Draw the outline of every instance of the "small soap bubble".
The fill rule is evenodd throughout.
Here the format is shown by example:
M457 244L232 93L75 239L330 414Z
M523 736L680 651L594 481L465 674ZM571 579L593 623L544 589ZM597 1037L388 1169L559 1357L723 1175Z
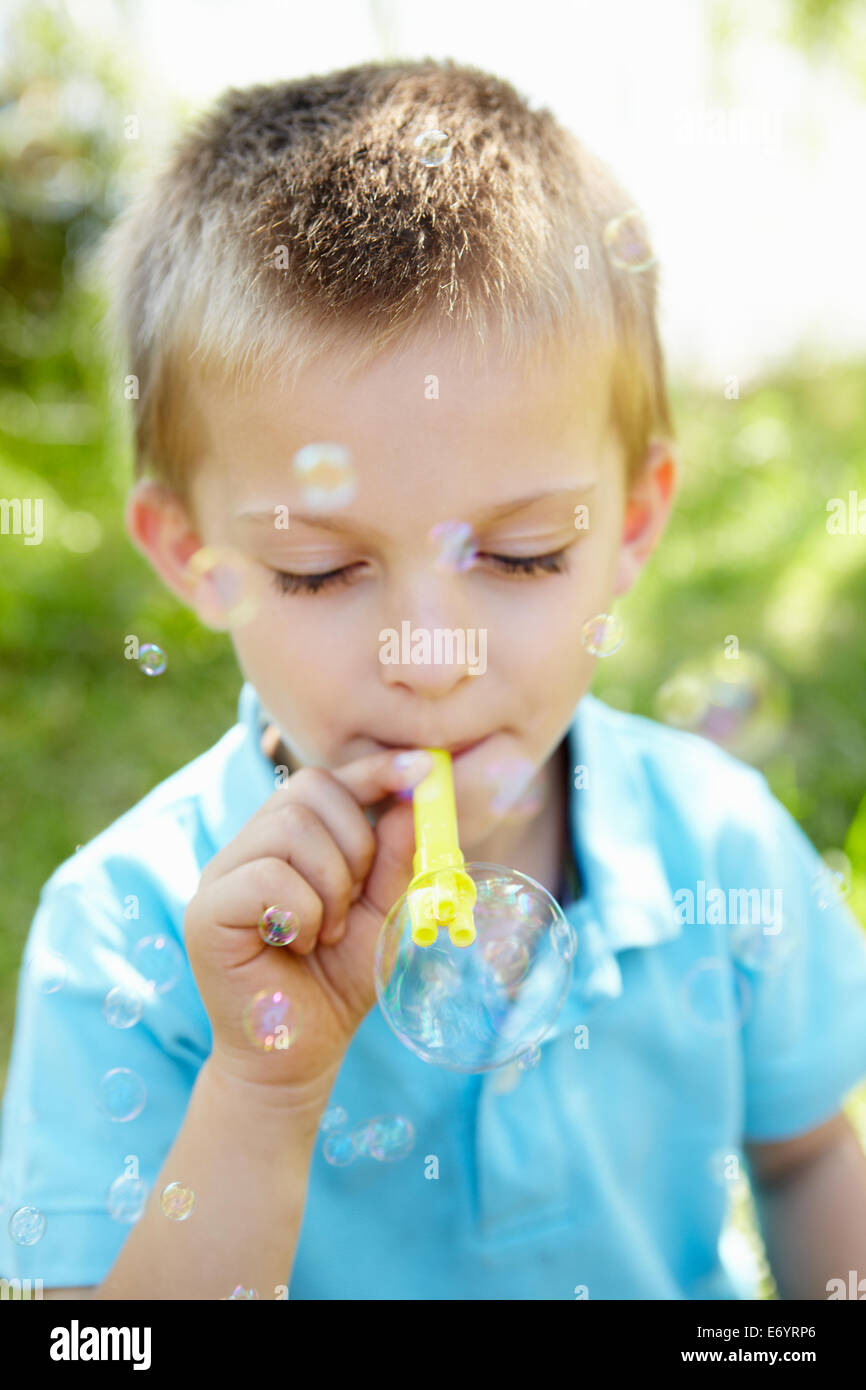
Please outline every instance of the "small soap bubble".
M601 613L587 620L583 625L581 631L582 644L589 653L601 658L607 657L615 653L620 647L624 639L624 630L622 622L616 614Z
M282 946L289 944L297 938L300 929L298 921L294 913L290 910L282 910L275 906L266 910L259 922L258 927L262 940L271 945Z
M365 1151L375 1160L381 1162L395 1162L404 1159L412 1150L415 1140L414 1127L408 1119L401 1115L381 1115L369 1121L367 1126Z
M260 1300L260 1294L254 1289L238 1285L228 1297L225 1301L243 1301Z
M167 659L163 650L157 645L148 643L140 646L139 651L139 665L142 672L147 676L151 677L161 675L165 671L167 664Z
M851 888L852 869L850 861L841 850L828 850L821 856L822 865L812 881L811 890L819 909L824 910L839 903L849 896Z
M178 1222L187 1220L193 1210L195 1203L195 1191L175 1181L164 1188L160 1197L160 1206L165 1216Z
M436 567L441 570L463 572L471 568L477 556L477 545L471 523L459 521L447 521L433 526L428 533L428 540L436 549Z
M147 936L138 941L132 951L131 960L134 967L142 977L150 989L162 994L170 990L177 982L184 967L185 958L183 953L171 937L164 936Z
M334 1106L325 1111L320 1122L320 1129L323 1133L327 1133L345 1126L348 1121L348 1115L345 1109L341 1106Z
M114 1122L125 1123L135 1119L143 1110L146 1098L146 1089L144 1081L138 1074L128 1068L114 1068L104 1075L100 1084L100 1105L104 1114Z
M424 131L416 137L414 143L420 162L428 167L438 167L450 156L453 146L452 138L448 133L437 129Z
M491 788L490 809L494 814L516 819L525 818L536 814L540 809L542 801L536 766L529 760L521 757L488 761L482 770L482 777Z
M112 1219L124 1224L133 1224L141 1218L147 1202L148 1190L146 1185L142 1180L123 1175L114 1180L109 1190L107 1201L107 1208Z
M706 711L710 698L707 682L699 676L682 674L671 678L662 685L657 692L655 702L657 716L664 722L676 728L692 729L696 727Z
M284 992L265 989L257 993L245 1006L243 1017L243 1028L248 1039L257 1049L267 1052L286 1049L291 1046L297 1036L298 1024L295 1010L291 1001Z
M517 1060L517 1066L523 1071L531 1070L538 1066L542 1055L540 1047L534 1045L526 1048L522 1051Z
M631 272L639 272L650 268L656 260L645 225L639 213L632 209L609 221L605 228L603 239L611 262L619 268Z
M323 1146L323 1155L326 1161L332 1166L346 1166L357 1159L356 1140L353 1133L340 1132L328 1133Z
M316 512L325 512L349 505L357 494L358 486L349 451L343 445L332 443L311 443L301 448L293 457L292 468L296 480L300 485L304 505L310 510Z
M762 762L777 748L783 738L788 718L789 700L787 686L760 655L740 648L737 658L726 657L723 650L688 659L659 689L655 699L655 713L659 720L710 739L743 761Z
M348 1137L353 1149L355 1157L370 1156L369 1146L370 1136L370 1121L362 1121L353 1128Z
M108 991L103 1002L102 1012L109 1025L118 1029L126 1029L135 1025L141 1019L144 1003L144 996L140 992L118 984Z
M795 920L789 916L783 924L769 923L769 929L763 923L734 923L730 929L730 943L732 956L742 968L755 973L775 974L790 962L799 942L799 931ZM778 924L779 930L773 930Z
M14 1242L21 1246L33 1246L41 1240L44 1235L46 1227L46 1217L38 1208L31 1206L23 1206L15 1211L10 1218L8 1224L9 1235Z
M194 586L194 598L206 621L220 630L240 628L248 624L260 609L263 593L263 576L242 553L230 547L200 547L189 559L185 573L188 582Z
M718 1036L731 1034L741 1027L749 1011L751 1000L751 992L744 976L727 962L720 959L707 957L697 961L687 973L683 987L683 1001L689 1019L703 1031Z
M47 995L55 993L63 987L68 977L68 965L65 959L55 952L46 948L40 948L35 951L28 963L30 977L36 989L42 994Z

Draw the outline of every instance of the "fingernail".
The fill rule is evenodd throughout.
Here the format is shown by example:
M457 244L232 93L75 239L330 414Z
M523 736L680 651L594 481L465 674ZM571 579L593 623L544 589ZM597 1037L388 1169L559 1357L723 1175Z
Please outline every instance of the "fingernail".
M401 781L408 786L417 783L432 770L433 762L430 754L422 750L411 752L402 752L394 757L393 766Z

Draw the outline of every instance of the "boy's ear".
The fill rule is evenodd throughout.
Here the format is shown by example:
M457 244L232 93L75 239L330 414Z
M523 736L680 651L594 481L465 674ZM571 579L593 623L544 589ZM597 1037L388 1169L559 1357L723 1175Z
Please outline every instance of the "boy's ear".
M615 595L619 596L628 592L661 538L668 521L679 483L679 466L673 443L668 440L655 440L651 444L641 471L627 494L623 533L614 588Z
M130 538L168 588L186 605L198 611L195 596L197 585L186 572L190 557L201 548L202 543L187 508L177 494L164 485L148 480L140 480L133 487L127 499L124 520Z

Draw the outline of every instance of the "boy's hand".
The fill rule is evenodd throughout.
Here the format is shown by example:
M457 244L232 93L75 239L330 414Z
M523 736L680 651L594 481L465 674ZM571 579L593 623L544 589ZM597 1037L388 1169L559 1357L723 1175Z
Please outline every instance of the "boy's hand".
M185 938L189 959L213 1029L211 1066L240 1079L286 1087L291 1093L331 1082L353 1034L376 1000L373 971L374 947L384 917L406 888L412 874L414 839L412 804L398 801L386 808L373 829L362 809L417 784L433 766L428 754L418 752L408 770L399 764L407 755L388 752L362 758L335 771L301 768L250 819L240 833L209 862L185 914ZM243 1026L244 1009L260 991L281 992L290 1000L298 1031L286 1049L260 1050L250 1041ZM272 905L293 912L300 929L295 941L279 947L264 943L257 927L262 914Z

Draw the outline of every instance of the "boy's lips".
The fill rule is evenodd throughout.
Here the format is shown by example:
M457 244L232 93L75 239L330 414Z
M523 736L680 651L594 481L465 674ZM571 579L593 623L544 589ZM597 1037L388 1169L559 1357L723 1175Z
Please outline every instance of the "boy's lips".
M453 760L472 751L485 742L488 736L486 735L481 738L465 743L448 747L447 749L451 754Z
M393 744L380 742L380 747L385 750L407 748L437 747L443 748L450 753L453 759L460 758L482 745L492 735L486 734L473 740L450 744L420 743L415 744L411 743Z

